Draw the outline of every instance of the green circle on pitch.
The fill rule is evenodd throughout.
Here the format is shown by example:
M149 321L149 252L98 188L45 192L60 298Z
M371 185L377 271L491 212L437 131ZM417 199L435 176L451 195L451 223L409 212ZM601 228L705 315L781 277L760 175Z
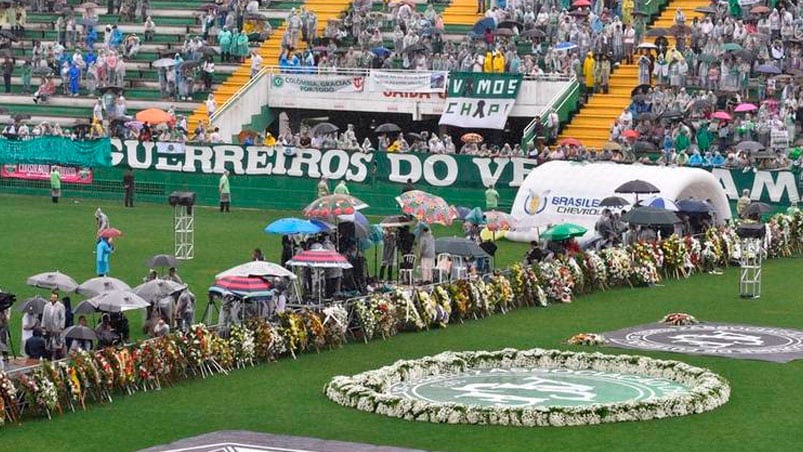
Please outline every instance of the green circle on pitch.
M500 368L472 370L458 374L429 376L415 381L408 381L391 386L388 391L395 396L435 403L452 403L485 407L575 407L591 405L643 401L673 395L678 395L691 392L689 387L668 379L644 376L628 373L617 373L593 370L575 370L564 368Z

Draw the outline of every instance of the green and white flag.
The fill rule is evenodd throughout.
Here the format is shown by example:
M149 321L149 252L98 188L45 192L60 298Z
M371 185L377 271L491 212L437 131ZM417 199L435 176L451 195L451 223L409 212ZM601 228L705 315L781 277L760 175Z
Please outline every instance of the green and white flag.
M522 81L522 76L518 74L484 73L452 73L449 77L446 103L439 124L444 125L451 125L466 128L480 128L503 129L517 97Z

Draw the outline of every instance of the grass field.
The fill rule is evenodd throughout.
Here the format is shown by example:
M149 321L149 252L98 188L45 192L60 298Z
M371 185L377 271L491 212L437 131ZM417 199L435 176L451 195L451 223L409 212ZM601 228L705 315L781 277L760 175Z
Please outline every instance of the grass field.
M287 360L202 380L189 381L162 391L116 397L112 404L53 419L27 421L22 427L0 428L1 450L133 450L215 430L238 429L429 449L461 451L530 450L705 450L798 451L803 413L803 390L799 385L803 361L784 364L644 352L648 356L679 360L711 369L731 381L732 399L726 406L705 414L657 421L568 428L523 428L438 425L403 421L341 407L324 398L321 387L334 375L352 374L396 361L451 350L464 350L538 347L589 350L563 344L570 335L583 331L600 332L654 321L669 312L684 310L704 320L799 328L803 325L803 312L799 305L797 278L803 269L803 260L792 258L767 262L764 271L764 293L759 302L738 299L738 271L732 268L720 276L701 275L649 289L620 289L583 296L570 305L525 309L444 329L415 334L403 334L386 341L346 345L343 349ZM66 202L55 207L40 198L0 196L4 214L0 224L0 286L26 296L37 291L23 285L29 274L58 268L80 280L92 276L94 269L92 250L94 204ZM218 271L248 259L251 249L260 245L271 259L279 254L277 239L262 234L262 227L281 212L237 211L225 216L203 208L197 213L197 257L180 270L200 294ZM169 206L144 206L131 210L101 205L110 215L112 225L126 231L112 260L112 274L133 284L146 274L144 262L150 254L171 251ZM521 255L522 245L506 244L499 259L508 263Z

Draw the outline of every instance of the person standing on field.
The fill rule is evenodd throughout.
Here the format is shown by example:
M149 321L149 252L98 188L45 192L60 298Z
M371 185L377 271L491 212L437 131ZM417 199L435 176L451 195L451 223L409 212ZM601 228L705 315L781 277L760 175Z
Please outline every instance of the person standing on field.
M125 174L123 178L124 198L124 203L125 207L129 207L133 208L134 206L133 202L134 198L135 182L135 178L132 170L130 168Z
M228 177L229 175L229 171L224 169L224 172L220 179L219 183L220 203L220 212L230 212L230 185Z
M50 174L51 198L53 203L58 203L61 195L61 178L60 173L57 166L52 166Z

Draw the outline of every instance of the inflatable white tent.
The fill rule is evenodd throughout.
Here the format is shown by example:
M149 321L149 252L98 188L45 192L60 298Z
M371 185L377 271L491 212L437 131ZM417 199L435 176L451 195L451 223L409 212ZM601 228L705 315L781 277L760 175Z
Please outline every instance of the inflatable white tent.
M686 199L708 200L714 207L716 221L721 222L732 217L725 192L711 172L696 168L649 166L638 164L629 165L606 162L589 163L585 162L551 161L543 164L531 170L519 189L513 204L511 213L519 222L517 229L508 233L507 239L519 241L529 241L538 237L538 233L550 225L570 222L586 227L591 233L604 208L598 205L603 198L615 195L614 190L623 183L636 179L648 181L660 189L659 196L675 201ZM632 194L616 194L631 202L631 208L637 197ZM652 195L639 195L642 200Z

